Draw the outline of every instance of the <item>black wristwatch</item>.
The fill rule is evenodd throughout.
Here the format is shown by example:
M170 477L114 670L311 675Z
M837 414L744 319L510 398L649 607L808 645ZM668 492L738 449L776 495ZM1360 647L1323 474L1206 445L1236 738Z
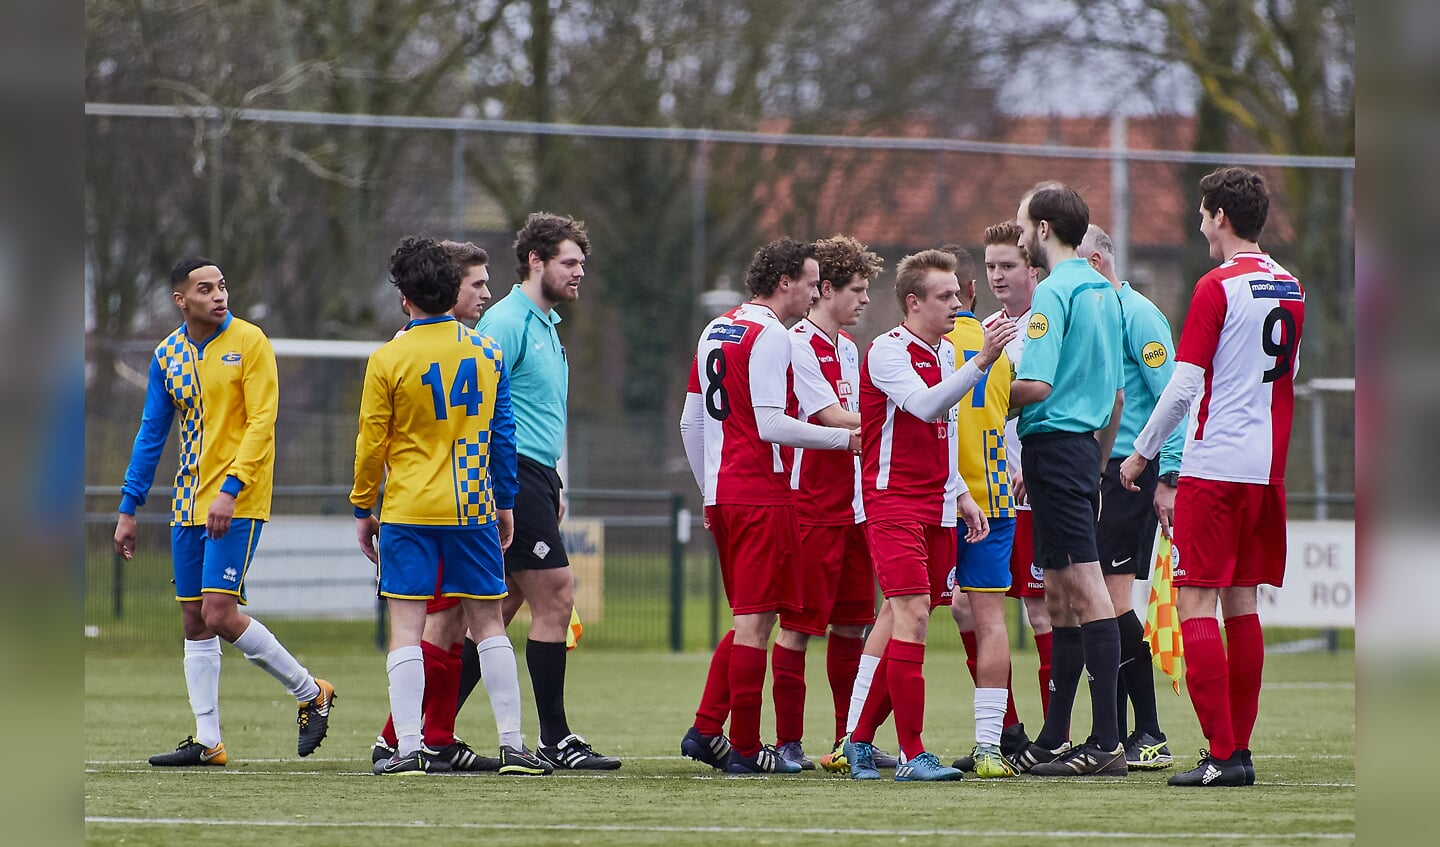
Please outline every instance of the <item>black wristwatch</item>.
M1178 487L1179 475L1178 471L1172 471L1158 476L1158 481L1172 488Z

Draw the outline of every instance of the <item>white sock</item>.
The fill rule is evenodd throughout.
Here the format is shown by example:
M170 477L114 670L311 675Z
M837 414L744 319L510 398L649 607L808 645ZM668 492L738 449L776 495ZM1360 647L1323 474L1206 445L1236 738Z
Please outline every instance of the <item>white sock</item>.
M999 745L1008 696L1007 688L976 688L974 696L975 741L980 744Z
M397 755L403 757L416 753L421 745L423 696L425 683L423 653L419 645L395 649L387 655L386 669L389 682L389 696L391 713L397 738Z
M254 664L281 682L289 693L299 702L307 702L319 695L319 689L312 675L291 655L271 632L257 619L252 618L248 628L232 643Z
M846 731L847 735L853 732L858 725L862 709L869 692L876 669L881 658L866 654L862 654L852 692L846 724Z
M221 648L219 636L203 640L185 640L183 664L190 703L196 719L195 741L207 747L216 747L221 741L218 707L219 683L221 667Z
M500 635L484 639L478 643L477 650L481 668L481 678L485 686L493 713L500 745L519 749L524 745L521 730L521 704L517 665L512 644L506 636Z

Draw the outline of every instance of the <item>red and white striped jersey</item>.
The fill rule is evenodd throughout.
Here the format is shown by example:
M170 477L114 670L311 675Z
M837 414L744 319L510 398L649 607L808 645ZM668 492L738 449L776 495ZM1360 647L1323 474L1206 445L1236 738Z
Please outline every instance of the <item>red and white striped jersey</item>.
M1298 280L1265 253L1239 253L1202 277L1197 283L1178 346L1175 360L1199 366L1205 372L1201 396L1192 404L1181 468L1181 475L1242 483L1283 484L1294 409L1294 381L1305 314L1303 288Z
M947 527L956 525L956 500L966 489L958 471L955 446L956 412L952 406L939 421L924 421L900 408L911 395L941 382L955 371L955 352L950 340L942 338L936 350L902 325L877 337L869 349L860 374L860 399L862 422L862 487L866 518L910 520Z
M859 414L859 351L854 341L842 328L836 344L813 322L803 318L790 331L794 388L800 419L817 424L814 413L835 404ZM796 449L790 482L796 493L797 517L800 523L809 526L833 526L862 522L865 516L859 486L859 460L848 451Z
M771 308L746 302L713 320L701 334L691 375L689 392L701 395L704 411L705 482L704 499L705 505L728 504L771 505L792 503L789 470L793 449L761 440L754 415L757 407L776 407L795 414L791 386L791 346L787 331Z

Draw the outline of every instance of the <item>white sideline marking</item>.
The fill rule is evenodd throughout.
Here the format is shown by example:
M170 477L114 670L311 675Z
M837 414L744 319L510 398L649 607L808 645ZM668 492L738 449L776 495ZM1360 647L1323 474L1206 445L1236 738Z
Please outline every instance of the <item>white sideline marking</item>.
M783 835L834 835L888 837L982 836L1024 838L1155 839L1155 832L1113 832L1052 830L1046 831L1014 831L935 829L871 829L814 827L656 826L609 824L526 824L406 821L388 822L370 821L338 822L276 820L232 820L87 816L86 823L173 826L242 826L288 828L451 829L505 831L623 832L692 834ZM1284 833L1200 832L1167 832L1167 836L1183 838L1241 840L1286 840L1307 839L1354 840L1354 833Z
M1324 682L1290 682L1268 683L1262 684L1262 691L1267 690L1327 690L1354 689L1356 684L1352 681L1328 681Z
M243 764L277 764L298 762L295 757L254 758L246 757L236 759ZM103 765L125 765L148 764L148 759L126 759L122 760L87 760L83 763L88 766ZM673 756L626 756L620 757L625 761L691 761L685 757L677 755ZM323 762L344 763L364 761L360 756L353 757L308 757L302 761L308 762Z

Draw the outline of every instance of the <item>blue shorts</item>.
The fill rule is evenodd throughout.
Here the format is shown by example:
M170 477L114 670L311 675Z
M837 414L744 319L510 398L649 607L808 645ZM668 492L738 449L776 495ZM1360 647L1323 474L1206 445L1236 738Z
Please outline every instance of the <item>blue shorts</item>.
M1011 584L1010 560L1015 530L1015 519L1011 517L989 518L990 533L978 543L966 543L963 532L957 532L958 538L956 567L952 574L953 587L962 591L1007 592Z
M200 601L204 592L230 594L239 597L241 604L246 602L244 580L260 538L265 522L257 519L234 518L226 534L218 539L209 539L205 525L172 527L172 555L177 601Z
M379 533L380 577L379 595L392 598L427 601L436 596L476 599L499 599L507 595L502 554L497 523L481 527L429 526L382 523Z

